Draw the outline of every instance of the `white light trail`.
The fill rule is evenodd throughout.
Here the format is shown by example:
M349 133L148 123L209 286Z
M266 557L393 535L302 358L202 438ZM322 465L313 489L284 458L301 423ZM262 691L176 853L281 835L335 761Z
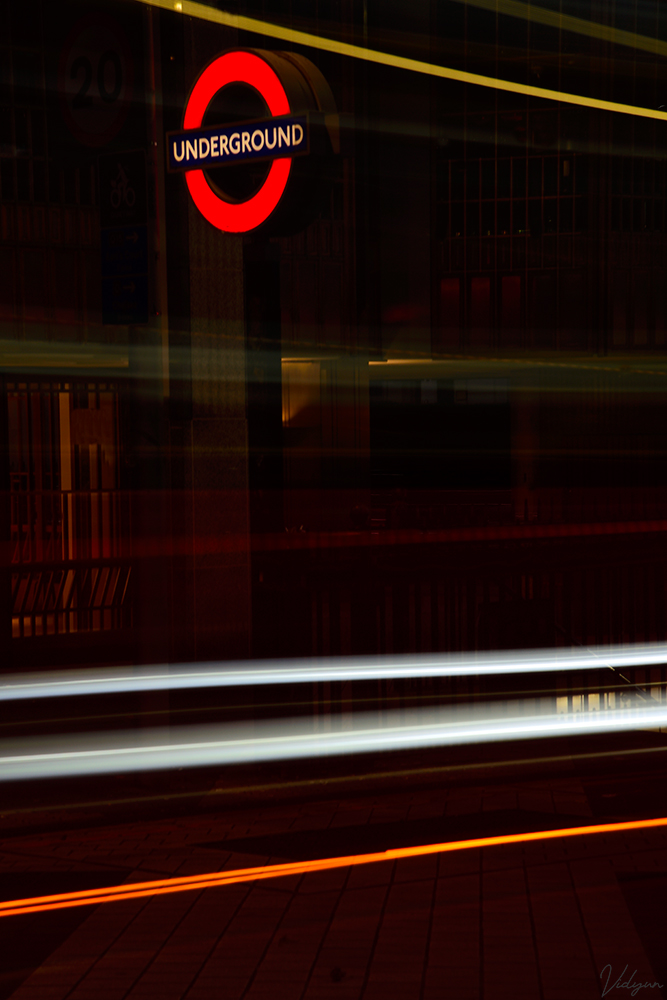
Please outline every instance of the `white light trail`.
M5 676L0 679L0 702L26 699L184 689L296 684L315 682L364 681L493 675L528 675L537 673L632 667L645 667L667 664L667 643L583 648L458 654L435 654L333 659L196 664L157 665L131 668L106 668Z
M553 699L543 699L544 712L530 715L521 713L521 702L503 705L482 705L466 709L426 708L388 713L389 722L383 722L376 713L353 714L336 718L346 729L318 733L314 719L185 728L178 730L145 730L139 735L135 732L89 734L4 742L0 756L0 780L72 777L109 773L250 763L477 743L616 732L667 726L667 706L656 703L649 707L578 712L570 714L555 713Z

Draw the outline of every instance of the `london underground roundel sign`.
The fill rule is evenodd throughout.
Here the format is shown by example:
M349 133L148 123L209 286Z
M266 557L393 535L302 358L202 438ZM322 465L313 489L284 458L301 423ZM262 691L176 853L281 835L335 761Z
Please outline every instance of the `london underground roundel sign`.
M319 71L305 58L288 54L239 50L225 53L209 64L195 82L186 105L182 131L168 134L168 168L173 171L184 171L188 190L196 206L209 223L224 232L241 233L256 229L268 220L281 201L289 181L294 158L310 153L310 134L314 114L330 118L334 111L332 94ZM239 84L252 88L260 95L271 117L250 122L211 126L203 126L205 116L217 94L225 87ZM250 163L257 160L272 161L267 174L258 190L246 200L237 201L225 196L217 185L212 185L206 174L207 169Z

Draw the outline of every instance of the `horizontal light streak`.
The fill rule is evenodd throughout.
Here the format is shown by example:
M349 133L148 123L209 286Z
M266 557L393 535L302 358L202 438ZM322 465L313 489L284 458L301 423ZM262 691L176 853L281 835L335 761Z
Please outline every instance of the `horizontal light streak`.
M609 112L626 114L659 120L667 120L667 113L653 109L604 100L523 84L434 64L336 40L265 21L216 9L193 0L184 0L177 4L172 0L139 0L145 5L189 16L211 23L329 52L375 64L406 70L420 74L467 84Z
M0 758L0 781L78 777L111 773L231 765L448 746L627 731L667 726L667 705L643 705L630 709L608 709L558 713L553 710L553 698L543 698L543 711L530 715L522 710L522 702L474 705L465 708L435 707L386 712L384 721L378 713L349 713L336 720L347 728L334 731L317 731L313 718L191 727L173 730L88 734L4 741Z
M558 649L449 655L433 654L357 658L351 657L314 660L306 660L178 665L158 665L129 669L120 668L42 673L35 675L10 675L0 679L0 702L28 699L203 688L259 686L342 681L367 681L489 675L508 675L630 667L644 667L667 663L667 643L613 646L568 650Z
M579 372L585 375L601 371L620 374L627 378L637 375L650 375L662 378L667 375L667 366L660 357L640 358L624 353L616 353L605 361L598 357L577 357L565 351L558 357L547 352L529 352L523 356L495 356L454 353L434 357L416 351L413 357L405 355L370 361L361 350L354 359L360 366L370 366L374 377L385 378L381 370L393 366L423 366L431 379L435 370L442 377L478 369L486 365L495 374L481 377L495 377L496 371L503 377L543 370L550 374ZM119 345L89 344L57 344L35 337L21 342L0 341L0 371L7 372L12 382L26 382L21 376L26 368L58 369L71 367L97 369L129 368L127 348ZM281 359L286 364L341 360L342 354L332 354L331 345L311 338L311 327L301 324L301 332L309 338L302 341L304 355L291 355ZM196 358L192 375L194 381L208 378L205 351L194 347L187 351L174 347L170 352L179 364ZM161 371L150 349L137 347L139 375L134 370L126 372L128 378L145 378L147 373L157 374ZM238 324L238 334L220 331L219 338L232 346L243 346L243 328ZM219 383L238 384L239 378L232 372L223 372L216 376ZM581 392L581 385L568 385L568 391ZM396 124L387 122L382 127L396 130ZM394 373L393 377L400 378L400 374ZM651 368L645 367L650 360Z
M120 553L132 552L132 560L163 558L178 556L209 556L234 553L246 555L250 552L292 552L352 549L384 549L401 546L453 545L496 541L504 542L574 538L592 539L613 536L663 534L667 531L667 519L538 523L521 523L425 529L409 528L393 528L354 530L257 533L252 536L239 532L220 532L214 535L170 535L133 539L131 549L127 537L119 538L118 545ZM219 505L238 502L243 499L239 491L197 491L202 498L215 497ZM127 564L130 555L121 554L107 559L76 560L78 566L95 567L112 564ZM35 564L25 561L12 563L12 572L35 572ZM39 565L39 571L62 570L63 563L43 561ZM330 490L329 497L334 496L340 507L349 501L338 491ZM16 546L0 545L0 559L4 553L17 554ZM62 496L90 496L77 491L63 491ZM115 495L121 500L130 495L126 490ZM601 451L589 450L587 455L601 455ZM455 498L449 502L455 506L462 502ZM662 452L655 452L654 457L663 459ZM304 490L304 500L312 500ZM555 454L569 455L568 450Z
M441 777L508 768L515 769L531 766L566 763L570 765L576 760L589 761L623 757L624 760L634 757L667 753L667 745L633 748L627 748L572 754L546 755L524 758L511 756L470 763L457 763L427 767L415 767L389 771L366 770L356 767L354 774L330 775L323 777L210 788L200 787L183 791L151 795L140 794L130 797L53 803L46 808L40 801L31 806L2 810L3 818L49 813L59 815L63 813L117 806L157 803L195 798L209 801L249 794L306 789L312 794L320 788L330 790L332 786L349 786L353 783L358 787L367 782Z
M321 871L444 853L591 835L607 834L659 828L667 826L667 816L653 819L636 820L488 837L393 849L381 852L271 865L184 877L121 885L106 888L13 900L0 903L0 918L45 911L155 896L184 891L200 891L204 889L267 879L302 875Z

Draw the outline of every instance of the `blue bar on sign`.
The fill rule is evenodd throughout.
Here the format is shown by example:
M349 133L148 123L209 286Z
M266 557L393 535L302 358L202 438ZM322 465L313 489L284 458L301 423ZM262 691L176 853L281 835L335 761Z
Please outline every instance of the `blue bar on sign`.
M143 274L148 273L148 246L147 225L106 228L101 228L101 253L102 277L110 277L126 275Z
M308 118L303 116L283 116L245 124L195 129L169 134L167 138L169 169L173 171L192 170L256 160L262 160L301 155L309 153Z

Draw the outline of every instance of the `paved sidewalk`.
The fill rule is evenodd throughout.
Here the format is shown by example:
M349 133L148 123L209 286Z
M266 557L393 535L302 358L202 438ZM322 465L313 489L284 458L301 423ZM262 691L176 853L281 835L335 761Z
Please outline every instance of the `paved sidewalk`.
M601 996L601 971L610 963L615 981L626 965L637 981L654 983L657 977L637 931L623 888L623 879L667 872L667 831L659 830L539 842L382 863L273 880L108 904L85 910L78 924L12 993L13 1000L210 1000L327 1000L337 998L381 1000L474 1000L587 1000ZM400 837L404 831L478 829L481 836L513 815L518 823L532 817L544 828L589 820L592 812L582 785L574 779L424 791L229 812L45 835L16 837L0 842L0 885L19 886L24 876L32 896L39 879L87 878L90 886L133 881L222 870L299 858L295 852L340 844L336 854L354 853L355 844ZM7 923L16 929L28 916L0 920L0 942ZM56 925L61 911L39 917ZM639 991L638 997L660 995L658 988ZM615 988L609 997L630 995L631 990Z

